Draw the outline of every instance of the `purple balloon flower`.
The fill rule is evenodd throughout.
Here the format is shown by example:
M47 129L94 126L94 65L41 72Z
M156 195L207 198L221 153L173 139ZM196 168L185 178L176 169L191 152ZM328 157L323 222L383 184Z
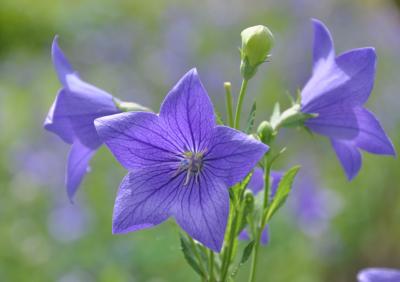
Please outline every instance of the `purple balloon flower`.
M335 57L333 42L329 31L323 23L317 20L313 20L314 30L313 65L313 74L301 92L302 99L301 103L302 113L317 114L317 117L309 119L305 123L312 131L329 137L336 154L344 169L349 180L355 177L361 167L361 156L360 149L374 154L395 155L394 147L375 116L362 105L367 101L372 90L375 76L376 56L374 48L364 48L354 49Z
M384 268L368 268L359 272L358 277L357 275L358 281L359 282L396 282L400 281L400 270L396 269Z
M56 36L53 42L52 49L52 60L59 79L62 85L44 123L44 128L56 134L65 142L72 145L69 155L68 160L66 176L66 185L69 198L72 199L89 167L89 162L95 151L101 146L102 142L99 137L94 126L94 120L99 117L118 113L119 111L116 106L111 95L100 89L81 80L77 73L72 67L58 45Z
M248 184L247 188L249 189L256 195L264 189L264 177L263 170L258 167L254 169L253 174ZM271 196L270 194L271 200L275 196L279 183L284 173L276 171L272 171L271 174ZM269 236L268 225L266 225L261 235L261 243L265 245L269 243ZM239 240L251 240L247 229L243 229L239 235Z
M115 204L113 219L113 233L125 233L151 227L161 223L171 216L175 218L178 224L192 237L215 251L220 251L223 241L229 210L229 199L228 188L240 181L249 173L268 149L268 147L243 133L225 126L216 126L213 106L198 76L197 72L194 68L186 74L167 95L158 114L142 112L120 114L97 119L95 123L98 133L115 156L129 172L120 185Z

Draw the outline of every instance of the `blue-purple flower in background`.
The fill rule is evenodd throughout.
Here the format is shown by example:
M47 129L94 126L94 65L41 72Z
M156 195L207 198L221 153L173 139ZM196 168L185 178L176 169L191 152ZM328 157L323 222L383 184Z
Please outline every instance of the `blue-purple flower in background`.
M214 251L220 251L223 241L229 210L229 199L228 188L240 181L249 173L268 149L267 146L243 133L225 126L216 126L213 106L198 76L197 72L194 68L182 78L167 95L158 114L142 112L132 113L124 113L96 119L95 123L98 133L115 156L129 172L120 185L115 204L113 219L113 233L125 233L151 227L161 223L170 217L174 217L178 223L189 235Z
M254 169L253 174L247 186L247 188L253 192L255 196L256 195L261 192L264 188L264 177L263 170L258 167ZM271 171L271 191L270 195L271 199L275 196L279 183L284 173L276 171ZM261 235L261 243L265 245L269 243L269 238L270 238L268 229L269 229L267 224ZM239 235L239 240L250 240L249 232L245 227Z
M65 142L72 145L69 155L66 174L66 185L69 198L72 199L89 167L89 162L96 150L101 146L102 142L99 137L94 126L94 121L96 118L113 114L120 112L116 106L112 96L106 92L81 80L78 74L72 67L63 53L58 44L57 37L53 40L52 51L52 60L59 79L62 85L44 123L44 128L58 135Z
M318 20L313 20L314 30L313 65L312 75L301 92L301 112L318 115L305 121L305 125L313 131L326 136L330 138L333 147L344 169L349 180L356 176L361 166L361 156L360 149L374 154L395 155L394 147L375 116L363 106L372 91L375 76L376 56L374 48L364 48L354 49L337 56L335 54L332 38L326 26Z
M358 278L358 282L396 282L400 281L400 270L396 269L384 268L366 268L358 273L357 280Z
M330 232L330 227L332 219L339 213L342 208L342 202L340 196L334 190L323 188L319 182L315 172L319 170L315 168L308 168L299 173L299 174L295 181L289 203L291 209L294 217L300 229L307 235L311 237L319 237Z

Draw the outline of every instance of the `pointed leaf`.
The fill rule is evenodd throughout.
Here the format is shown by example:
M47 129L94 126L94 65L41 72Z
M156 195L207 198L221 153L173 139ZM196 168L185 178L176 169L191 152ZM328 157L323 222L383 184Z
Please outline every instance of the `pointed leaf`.
M283 176L278 186L276 194L271 204L267 210L266 211L266 221L264 222L268 222L269 220L275 213L285 202L291 190L294 179L298 172L300 168L300 166L295 166L287 171Z
M243 264L250 258L251 253L252 253L255 242L254 240L250 242L245 248L243 252L242 257L240 263Z
M245 132L248 134L251 132L254 126L256 113L256 102L253 103L253 104L247 120L247 127Z
M184 257L188 264L192 267L194 271L200 275L201 277L205 277L205 274L202 272L197 260L194 254L194 250L193 250L191 245L188 241L184 236L180 235L180 238L181 248L184 255Z
M249 259L254 248L255 242L253 239L252 241L247 244L243 251L241 259L239 263L232 272L231 275L232 278L235 277L240 267L245 263L246 263L248 259Z

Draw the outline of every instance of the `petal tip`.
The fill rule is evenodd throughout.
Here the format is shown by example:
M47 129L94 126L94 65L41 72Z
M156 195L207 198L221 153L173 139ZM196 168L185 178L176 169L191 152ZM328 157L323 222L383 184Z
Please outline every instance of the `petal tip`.
M52 61L60 81L63 84L65 84L65 76L68 74L74 73L74 71L68 60L58 44L58 35L56 35L53 40L51 51Z

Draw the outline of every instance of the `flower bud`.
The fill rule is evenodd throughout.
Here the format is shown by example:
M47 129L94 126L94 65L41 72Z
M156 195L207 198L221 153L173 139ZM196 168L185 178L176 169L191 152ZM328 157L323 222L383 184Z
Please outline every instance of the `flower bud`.
M253 193L249 190L246 190L245 195L245 207L244 211L245 215L250 214L254 209L254 203L255 201Z
M264 121L262 122L261 122L257 130L257 133L261 141L265 144L269 144L274 134L274 130L270 123L268 121Z
M258 25L246 29L241 32L242 43L241 52L241 71L242 75L245 79L249 79L257 72L257 67L261 64L266 60L273 45L274 38L270 30L266 26Z

